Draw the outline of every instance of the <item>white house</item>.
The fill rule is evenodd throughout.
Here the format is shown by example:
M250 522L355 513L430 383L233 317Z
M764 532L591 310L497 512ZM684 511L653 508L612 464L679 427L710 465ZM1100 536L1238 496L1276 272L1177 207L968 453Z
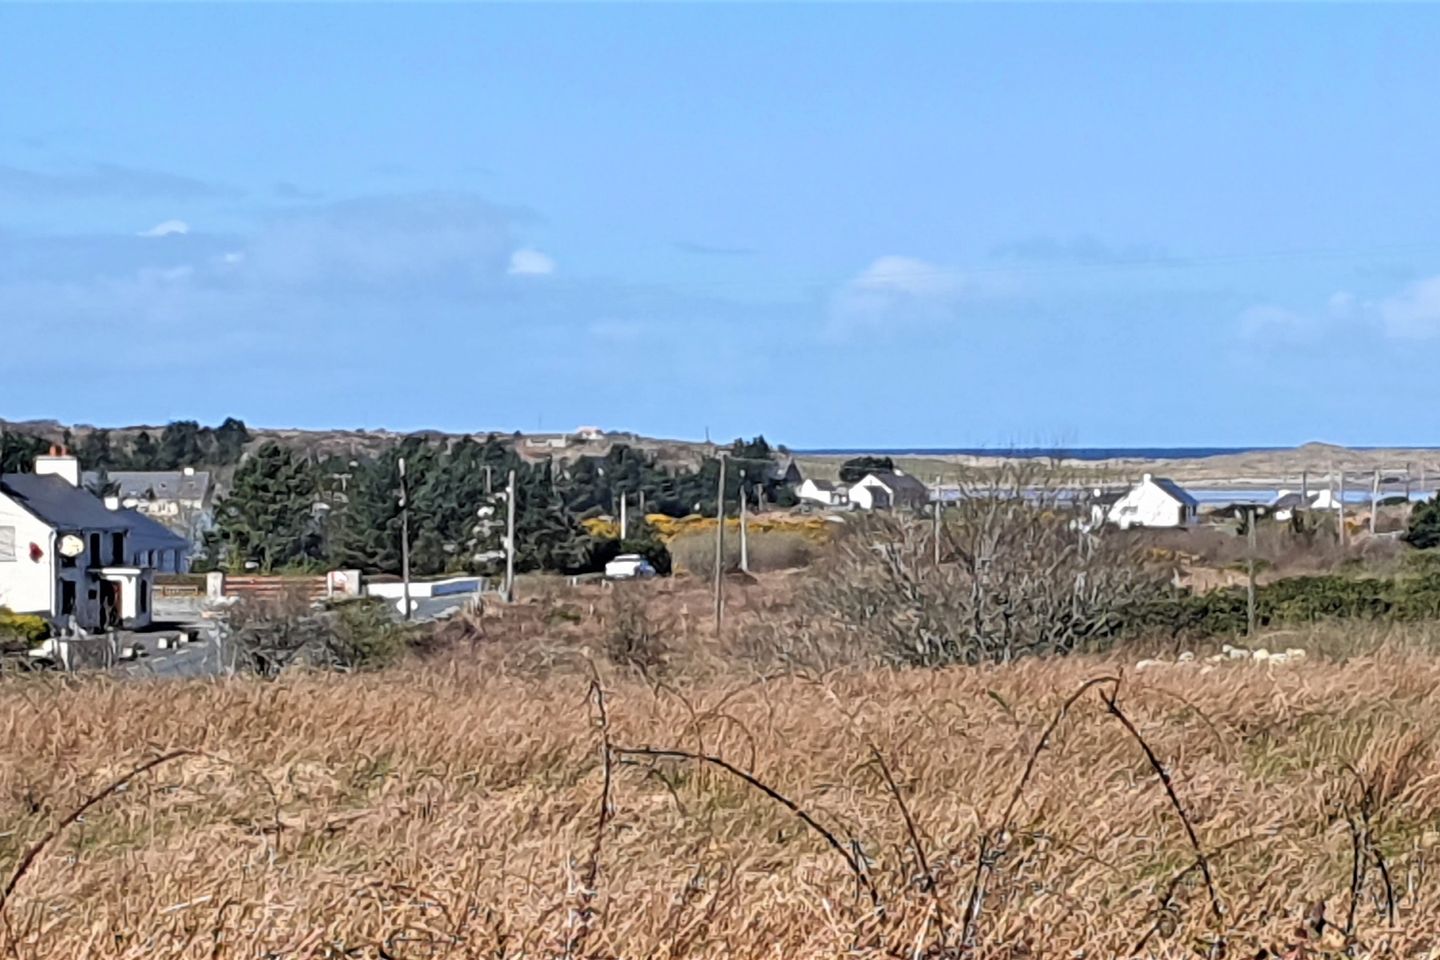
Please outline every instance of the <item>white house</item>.
M123 511L114 511L80 486L79 461L60 448L52 448L50 455L36 458L34 473L0 475L0 604L18 613L39 614L62 629L71 622L91 632L117 626L142 627L151 622L154 570L134 563L131 542L131 522Z
M1179 527L1188 525L1196 520L1198 501L1172 480L1145 474L1142 479L1112 505L1108 513L1108 520L1123 529L1134 527Z
M848 502L847 491L843 485L830 481L805 478L796 488L796 496L800 501L814 503L828 507L842 506Z
M930 501L930 493L925 484L916 478L897 470L893 472L877 472L868 474L849 489L849 501L860 509L871 509L895 507L906 507L917 508L925 506Z

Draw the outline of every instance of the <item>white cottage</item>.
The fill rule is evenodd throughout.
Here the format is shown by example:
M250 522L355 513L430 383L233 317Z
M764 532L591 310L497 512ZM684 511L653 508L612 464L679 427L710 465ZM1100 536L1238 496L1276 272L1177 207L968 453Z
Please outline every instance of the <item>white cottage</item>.
M1172 480L1145 474L1139 483L1135 485L1109 508L1107 520L1123 529L1134 527L1182 527L1195 522L1198 510L1198 501Z
M832 507L844 505L848 502L847 492L844 486L830 481L805 478L796 488L795 492L798 499L803 502L815 503L823 506Z
M919 508L924 506L930 501L930 491L923 482L912 476L897 470L892 472L885 471L868 474L851 487L849 493L850 501L860 509L884 509L892 507L904 507Z
M72 622L89 632L116 627L144 627L151 622L154 570L134 563L130 524L123 512L109 510L101 500L80 487L79 462L62 449L53 447L50 455L36 458L35 473L0 475L0 605L19 613L42 615L61 629Z

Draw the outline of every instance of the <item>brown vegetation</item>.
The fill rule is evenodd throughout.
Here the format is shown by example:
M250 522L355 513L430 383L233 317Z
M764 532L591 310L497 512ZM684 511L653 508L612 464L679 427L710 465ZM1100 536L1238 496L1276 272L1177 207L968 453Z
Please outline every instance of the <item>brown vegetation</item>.
M1373 652L1277 669L1248 663L1151 671L1122 681L1123 662L1090 657L1036 658L1001 667L748 676L740 667L696 677L680 662L663 678L606 660L645 655L652 636L629 596L592 612L644 641L610 647L578 625L576 640L595 644L593 669L579 650L536 671L490 624L461 662L432 661L368 675L288 674L274 682L12 681L0 687L0 860L6 875L0 953L24 958L121 957L934 957L1217 956L1327 956L1426 955L1440 940L1440 886L1433 875L1440 797L1440 661L1401 643L1432 643L1430 632L1373 634ZM673 647L690 629L663 623Z

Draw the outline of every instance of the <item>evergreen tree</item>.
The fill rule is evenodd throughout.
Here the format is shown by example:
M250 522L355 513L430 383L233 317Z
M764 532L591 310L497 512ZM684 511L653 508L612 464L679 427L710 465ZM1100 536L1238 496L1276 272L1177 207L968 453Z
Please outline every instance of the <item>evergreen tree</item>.
M96 429L89 432L77 445L76 454L83 467L93 470L106 470L117 466L111 444L110 431L103 429Z
M130 470L147 471L158 469L158 449L153 439L147 431L141 430L131 442L128 456L125 461Z
M243 421L232 417L227 417L220 426L213 431L215 446L214 456L216 465L225 466L238 464L243 454L245 446L250 442L251 436Z
M42 437L7 431L0 431L0 473L27 473L33 471L34 461L36 457L45 453L49 449L50 443Z
M320 558L321 540L315 513L318 491L315 472L309 462L296 458L291 451L272 441L263 445L256 454L236 471L231 491L216 507L216 527L210 537L213 555L232 570L242 570L252 563L262 572L269 573L279 568L300 565Z
M200 442L201 428L195 420L172 422L165 427L162 433L156 458L158 469L173 470L188 466L193 466L204 461L205 453Z
M839 479L846 483L854 483L862 479L871 472L893 472L895 468L893 458L881 456L862 456L847 460L842 464L839 473Z

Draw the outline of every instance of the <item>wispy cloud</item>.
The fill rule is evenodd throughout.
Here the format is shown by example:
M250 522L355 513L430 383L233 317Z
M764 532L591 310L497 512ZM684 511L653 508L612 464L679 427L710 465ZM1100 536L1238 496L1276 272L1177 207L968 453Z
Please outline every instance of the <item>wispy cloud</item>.
M521 248L511 254L507 271L511 276L546 276L554 273L556 269L556 263L551 257L537 250L529 248Z
M38 171L0 164L0 194L50 199L88 199L95 198L150 199L154 198L189 199L227 197L239 193L235 189L176 174L110 164L96 164L85 168L60 172Z
M700 256L731 257L743 257L755 255L757 251L751 247L738 246L716 245L685 241L679 241L674 244L675 248L683 252Z
M307 189L288 181L277 181L272 188L272 192L277 199L288 201L311 201L321 199L324 195L319 191Z
M185 221L177 219L168 219L136 234L141 237L156 238L188 234L190 230L189 224Z
M1119 245L1111 244L1089 235L1081 235L1067 239L1048 236L1036 236L998 245L992 248L991 256L998 259L1038 263L1068 263L1098 265L1132 263L1171 262L1174 258L1160 245L1142 243Z
M1246 308L1238 317L1239 331L1247 339L1301 341L1337 335L1367 332L1387 340L1396 342L1440 339L1440 276L1433 276L1410 284L1391 294L1377 299L1364 300L1347 291L1333 293L1323 305L1313 309L1298 309L1271 304L1259 304Z
M991 274L982 279L936 263L902 255L887 255L877 259L839 288L831 298L827 331L833 337L843 337L859 331L881 332L898 328L949 322L958 318L963 308L1008 294L1013 288L1003 275Z

